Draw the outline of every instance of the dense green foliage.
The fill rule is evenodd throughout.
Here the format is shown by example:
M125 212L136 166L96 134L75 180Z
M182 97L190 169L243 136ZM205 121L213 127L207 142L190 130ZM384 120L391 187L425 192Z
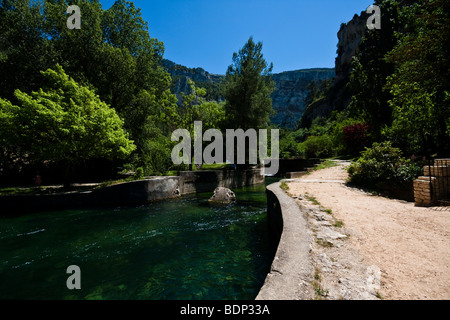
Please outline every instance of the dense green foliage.
M351 85L356 93L351 107L353 112L361 114L371 127L371 135L378 141L389 140L409 154L414 154L447 156L450 151L450 109L448 105L450 88L448 80L450 75L449 46L449 2L444 0L435 0L400 2L392 0L376 1L382 11L382 29L367 32L360 47L360 51L354 62Z
M233 57L224 90L216 83L202 87L189 80L190 91L182 94L179 102L171 91L174 81L163 67L164 43L150 36L147 22L142 19L140 10L131 1L117 0L110 9L104 10L99 0L43 0L39 1L17 0L0 0L0 89L2 125L0 132L0 156L1 174L5 176L29 175L45 167L48 175L60 176L59 169L64 168L67 174L87 168L105 167L105 160L111 162L106 167L122 166L130 171L141 167L144 175L163 174L169 170L187 168L182 166L174 167L170 157L174 142L170 141L171 131L184 127L192 133L194 121L202 121L204 131L213 128L267 128L272 108L270 96L274 88L269 76L273 66L268 66L262 57L262 43L255 44L252 39ZM68 5L78 5L82 14L82 28L72 30L67 27ZM214 100L222 100L222 90L228 96L227 104ZM47 77L53 77L54 83L46 83ZM104 161L97 164L97 158ZM244 99L240 100L242 91Z
M450 136L449 79L450 64L449 59L450 39L449 2L444 0L410 1L380 0L374 2L381 8L381 29L366 30L353 61L352 70L347 86L352 92L352 100L344 111L336 111L326 118L317 118L312 121L301 121L301 125L296 131L284 134L280 143L282 155L289 156L327 157L332 156L358 156L361 151L375 142L391 141L393 146L401 149L404 154L431 157L450 155ZM317 100L325 103L335 85L326 83L322 85L314 82L309 85L305 104L309 107L317 105Z
M105 103L89 88L79 85L65 73L59 65L56 71L48 70L42 74L48 81L47 87L29 95L16 89L15 96L19 104L15 105L8 100L0 98L0 121L2 125L0 129L1 148L6 154L7 163L2 166L23 166L28 163L37 162L63 163L68 172L82 161L99 158L104 158L113 160L127 157L136 148L123 129L123 122L114 110Z
M262 55L262 42L254 43L252 36L248 41L239 52L233 54L233 64L229 66L226 75L224 86L224 96L226 100L225 108L228 116L228 128L241 128L245 130L250 128L257 129L267 128L269 124L272 112L272 102L271 95L274 90L274 83L270 76L274 65L268 65Z
M355 156L366 147L370 145L370 138L363 134L348 134L346 129L359 126L365 127L364 121L361 117L357 118L350 117L347 111L339 112L334 111L329 118L318 117L314 120L309 128L300 128L291 132L285 132L280 138L280 152L285 158L295 157L324 158L336 156Z
M383 1L385 0L374 3L380 6L381 13L381 29L377 30L367 30L359 47L359 51L353 59L353 71L351 75L349 84L354 93L352 104L350 107L354 114L361 115L370 126L372 135L378 140L381 138L381 131L383 127L390 124L392 112L388 102L392 97L389 91L385 89L387 78L394 71L394 67L392 63L388 63L385 59L385 55L393 49L397 40L395 34L399 27L398 9L398 5L392 1Z
M399 148L393 148L391 142L376 143L376 141L371 148L367 148L362 154L360 158L348 168L351 183L375 188L382 183L400 184L404 182L410 182L422 173L422 165L414 162L403 157Z
M450 2L443 0L425 1L425 5L414 4L408 7L403 7L400 12L406 29L394 49L386 56L386 60L395 65L396 69L388 78L386 89L390 91L393 97L389 102L393 114L392 126L386 129L385 135L399 145L403 145L407 151L418 153L425 153L429 150L434 153L448 156L450 152L450 89L450 24Z
M450 55L450 2L443 0L409 1L379 0L374 3L381 8L381 29L366 30L353 61L350 77L344 85L341 79L329 84L312 82L308 87L308 93L304 101L308 109L323 104L335 107L330 116L301 120L297 129L293 131L284 131L280 141L281 155L285 157L336 157L359 158L349 169L351 183L381 191L396 192L403 189L406 193L398 196L408 198L406 190L411 190L411 182L422 173L423 159L450 156L450 83ZM335 96L337 86L342 86L351 91L352 99L342 111L329 98ZM412 161L406 158L421 159Z
M14 104L18 98L14 93L17 88L22 92L40 91L45 81L40 71L55 68L58 63L77 82L94 90L101 100L110 105L124 121L125 128L130 134L136 145L136 151L125 161L131 161L137 166L143 166L149 174L156 166L160 170L166 170L170 165L167 160L161 162L161 149L170 149L167 139L170 128L165 124L172 123L170 117L176 114L176 97L170 92L171 78L163 69L161 62L164 49L163 43L151 37L148 32L148 24L142 18L139 10L131 1L119 0L108 10L103 10L101 4L97 0L57 1L0 0L0 72L1 76L0 97L8 99ZM79 5L82 14L82 25L80 30L69 30L66 25L67 16L66 11L69 4ZM11 154L10 150L4 150L4 154ZM92 149L96 149L96 145L92 144ZM162 152L165 158L168 152Z
M45 167L57 177L63 167L67 171L90 167L95 170L101 167L139 169L139 175L163 174L169 170L187 169L185 165L174 167L170 156L174 143L169 138L175 129L184 128L193 134L194 121L202 121L204 131L212 128L271 129L273 82L270 77L273 67L267 63L262 54L262 44L251 37L238 52L234 53L223 83L203 84L188 80L189 90L177 97L171 91L178 80L176 73L173 79L163 66L164 43L150 36L147 22L143 20L140 10L131 1L119 0L108 10L104 10L98 0L39 0L0 0L0 114L2 125L0 129L0 175L14 177L21 173L25 175ZM396 147L409 157L450 156L450 112L449 63L450 41L449 1L444 0L408 1L378 0L374 3L381 7L382 29L366 30L353 62L350 78L310 83L304 102L310 112L316 106L331 104L334 111L326 117L304 118L295 130L281 129L280 153L283 158L345 156L353 159L374 143L391 142L389 146L381 144L398 158L393 162L388 162L365 151L359 165L353 168L357 181L360 168L364 174L366 162L399 163L401 168L408 167L397 155ZM80 30L66 28L68 4L78 5L82 13L82 26ZM401 169L402 173L384 173L393 179L408 180L416 170ZM374 144L375 151L381 147Z

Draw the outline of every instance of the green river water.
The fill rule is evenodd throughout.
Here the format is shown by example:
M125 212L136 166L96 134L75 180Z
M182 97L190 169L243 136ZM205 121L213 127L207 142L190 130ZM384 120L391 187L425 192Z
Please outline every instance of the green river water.
M44 212L16 217L0 217L0 299L149 299L153 300L204 299L246 300L255 298L270 268L275 249L269 235L266 212L265 184L235 190L238 203L227 206L210 206L207 201L212 193L181 197L177 199L138 206ZM78 265L81 271L81 290L69 290L65 283L70 275L65 272L70 265Z

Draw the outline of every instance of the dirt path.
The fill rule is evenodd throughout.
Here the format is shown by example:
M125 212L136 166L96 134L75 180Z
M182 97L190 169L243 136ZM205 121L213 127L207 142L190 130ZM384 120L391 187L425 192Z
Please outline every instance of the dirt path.
M425 208L415 207L414 204L372 195L357 189L347 187L344 182L347 177L345 167L347 163L340 163L340 166L313 172L307 176L288 182L290 194L301 199L307 194L317 199L321 206L332 210L332 214L335 219L343 221L345 228L345 233L348 237L346 245L363 257L364 264L378 266L381 270L381 286L378 291L382 298L395 300L450 299L450 208Z

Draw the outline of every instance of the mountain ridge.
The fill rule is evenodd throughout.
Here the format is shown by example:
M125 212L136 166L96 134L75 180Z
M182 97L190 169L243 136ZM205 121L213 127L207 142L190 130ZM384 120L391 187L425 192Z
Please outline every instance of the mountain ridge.
M272 74L272 79L274 80L276 88L272 95L273 107L277 114L271 118L272 122L283 126L292 128L296 126L306 108L303 101L307 94L307 86L312 80L319 81L335 77L335 68L326 68L319 67L286 71ZM196 68L189 68L178 64L165 58L162 63L164 68L172 77L172 91L180 100L182 91L186 93L190 91L187 79L192 80L197 85L205 88L208 93L205 99L210 100L223 101L220 91L220 83L225 77L225 75L212 74L200 67Z

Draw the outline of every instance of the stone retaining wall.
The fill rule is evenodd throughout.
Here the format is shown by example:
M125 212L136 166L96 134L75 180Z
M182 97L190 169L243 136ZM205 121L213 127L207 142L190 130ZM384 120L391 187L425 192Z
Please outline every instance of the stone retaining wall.
M180 190L182 194L186 194L206 192L213 192L217 187L236 188L263 183L265 180L264 171L260 169L241 170L240 171L234 170L199 171L186 171L178 172L182 182L181 188Z
M308 174L308 171L300 171L298 172L287 172L286 175L286 179L296 179Z
M1 213L29 213L42 210L51 209L76 208L82 206L91 206L99 205L103 206L112 205L126 205L144 203L178 197L184 194L204 192L213 192L216 187L239 188L245 186L263 183L265 179L263 173L260 169L237 171L231 170L225 171L203 171L181 172L179 176L163 177L152 177L147 179L118 184L100 189L86 192L78 192L43 195L22 195L0 196L0 205Z
M447 198L449 193L450 179L450 159L437 159L434 166L424 166L424 175L414 181L414 200L416 206L432 206L439 200L449 200Z
M75 208L85 206L94 206L99 205L103 206L112 205L119 205L143 203L171 198L179 196L180 177L156 177L158 178L147 179L124 183L119 184L92 191L55 194L41 195L26 195L0 196L0 207L3 213L11 212L12 214L21 213L29 213L42 210L53 209Z
M311 246L311 234L305 216L301 211L295 200L288 196L284 191L280 189L280 183L276 183L267 187L267 205L269 218L269 222L273 231L280 234L280 238L275 256L272 264L270 273L267 276L265 282L255 300L307 300L312 299L313 295L312 288L310 284L313 279L314 267L309 253Z

